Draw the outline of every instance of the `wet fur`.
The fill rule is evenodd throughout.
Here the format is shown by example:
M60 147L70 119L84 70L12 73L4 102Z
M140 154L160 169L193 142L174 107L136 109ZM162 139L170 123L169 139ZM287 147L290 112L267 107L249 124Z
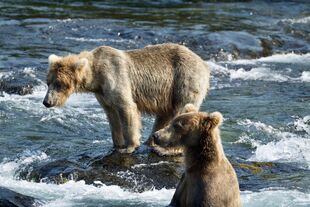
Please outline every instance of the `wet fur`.
M49 86L49 90L45 100L52 100L56 102L56 106L62 106L70 95L74 92L93 92L101 106L103 107L108 117L111 129L114 146L121 151L128 152L132 152L140 143L140 113L144 112L156 115L156 119L153 128L153 133L167 125L174 116L180 113L180 111L187 103L191 103L197 107L199 107L207 93L209 86L209 69L202 59L186 47L175 44L160 44L162 45L148 46L142 49L123 51L105 46L99 47L90 52L85 51L77 55L70 55L66 57L52 57L50 63L50 68L47 81ZM65 89L55 90L54 84L57 79Z
M170 206L174 206L189 207L194 206L209 207L237 207L241 206L240 201L240 197L239 186L236 174L233 168L224 153L221 141L219 127L222 118L218 112L209 114L202 112L193 112L176 117L169 126L157 132L156 132L162 144L168 143L178 146L183 146L185 150L185 171L177 187L171 202ZM180 136L176 131L170 128L177 123L175 122L183 122L183 125L190 125L186 128L191 130L187 133L184 131L182 132L183 136ZM170 130L173 133L165 133ZM160 137L162 136L169 136L167 137Z

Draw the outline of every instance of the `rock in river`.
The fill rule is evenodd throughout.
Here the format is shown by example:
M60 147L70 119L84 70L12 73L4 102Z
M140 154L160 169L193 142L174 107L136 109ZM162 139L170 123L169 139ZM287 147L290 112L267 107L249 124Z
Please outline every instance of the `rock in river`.
M43 203L40 201L32 197L24 195L21 194L8 189L3 187L0 187L0 206L3 207L32 207L41 206Z

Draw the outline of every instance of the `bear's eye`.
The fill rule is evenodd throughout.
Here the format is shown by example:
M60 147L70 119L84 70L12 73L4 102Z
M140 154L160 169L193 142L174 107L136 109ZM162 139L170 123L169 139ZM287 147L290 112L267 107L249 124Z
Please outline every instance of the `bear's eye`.
M174 129L177 131L179 131L183 129L183 127L182 123L178 122L175 122L173 125Z
M61 89L61 83L59 81L55 81L54 84L54 88L57 90Z

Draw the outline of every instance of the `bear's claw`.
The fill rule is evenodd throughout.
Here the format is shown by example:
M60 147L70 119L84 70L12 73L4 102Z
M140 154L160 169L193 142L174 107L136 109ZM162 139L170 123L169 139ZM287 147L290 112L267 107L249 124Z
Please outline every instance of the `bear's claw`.
M133 147L121 148L116 149L117 152L125 154L130 154L134 152L138 146L131 146Z

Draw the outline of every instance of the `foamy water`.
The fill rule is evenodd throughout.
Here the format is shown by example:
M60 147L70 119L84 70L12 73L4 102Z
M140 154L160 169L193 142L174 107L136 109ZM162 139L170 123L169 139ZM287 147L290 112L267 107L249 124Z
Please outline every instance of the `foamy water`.
M302 55L291 53L288 54L278 54L267 57L257 59L245 60L238 60L230 61L229 64L236 65L240 65L240 67L236 69L232 69L226 64L229 62L216 63L208 61L208 63L211 69L211 74L220 75L225 77L229 77L230 80L258 80L262 81L283 82L299 83L302 82L310 82L310 68L306 71L298 72L299 75L296 78L296 73L294 69L288 69L274 70L272 64L279 63L291 63L289 64L298 63L298 64L303 63L310 64L310 55L309 53ZM251 67L251 69L245 69L241 66L246 65ZM259 67L256 66L259 65Z
M88 185L83 181L73 182L75 181L70 181L64 184L59 185L53 184L28 182L24 180L16 180L15 175L16 171L34 162L43 161L49 159L48 155L43 152L36 152L30 153L28 150L21 158L10 161L3 161L0 165L0 180L1 186L6 187L15 191L26 195L33 196L45 202L45 206L73 206L86 204L88 199L103 203L106 202L118 201L116 202L124 201L135 204L143 203L149 206L164 206L168 204L174 192L174 189L166 190L168 189L154 190L148 191L141 193L133 193L122 189L118 186L108 186L98 181L93 181L101 187L96 187L92 185Z
M270 56L266 57L262 57L257 59L252 59L248 60L244 59L240 59L231 61L232 63L237 64L253 64L266 62L287 63L301 63L305 62L306 63L310 61L310 53L302 54L288 53L284 53L286 54L274 54Z
M166 206L170 202L175 189L152 190L141 193L136 193L125 190L115 185L108 186L100 181L93 181L96 186L86 184L83 180L76 182L72 180L64 184L57 185L53 184L31 182L17 179L18 171L37 162L44 162L54 159L44 151L25 151L12 160L9 156L3 160L0 166L0 180L1 186L6 187L20 193L38 198L44 202L44 206L83 206L87 204L93 206L101 202L103 206L123 205L140 206ZM10 109L5 113L11 113L16 110L22 111L34 120L38 126L42 126L46 130L50 125L55 126L53 133L59 133L58 130L68 130L65 134L73 134L80 130L87 136L100 129L104 125L108 129L108 122L105 114L95 98L92 94L74 94L68 100L64 108L57 108L47 109L41 104L47 89L46 84L37 77L35 68L27 67L20 71L26 77L36 80L41 84L35 86L33 94L23 96L4 94L0 98L0 102ZM236 123L243 128L243 132L236 143L247 143L251 145L252 154L248 157L246 161L290 163L297 163L301 169L310 169L310 140L309 115L298 116L290 125L292 129L275 127L266 123L245 118ZM308 60L309 55L286 54L288 55L276 55L266 58L262 58L255 60L249 60L231 61L230 64L244 64L251 69L237 68L233 69L223 63L208 62L212 71L213 81L212 87L218 89L242 85L244 81L234 85L233 80L251 81L284 82L291 83L309 83L309 71L301 71L298 76L291 75L295 68L276 71L271 67L274 62L281 62L287 60L298 63ZM256 192L246 191L241 192L243 206L307 206L310 202L308 193L279 187L280 188L267 188L261 189ZM90 146L112 146L111 138L105 140L97 136L86 141ZM1 72L0 78L14 77L14 72ZM122 170L118 176L136 176ZM149 125L153 124L148 116L142 119ZM139 168L148 164L139 164L132 167ZM150 164L155 166L162 163L161 162Z
M35 86L32 94L25 95L23 96L12 94L3 93L3 96L0 96L0 102L4 103L11 108L25 110L35 116L40 117L40 122L47 122L53 120L63 123L67 118L73 114L81 114L87 117L91 120L98 121L98 118L103 124L108 124L105 114L93 94L72 94L68 99L64 107L60 108L53 108L47 109L42 103L47 91L47 85L41 80L37 78L33 69L29 68L25 68L23 71L25 74L30 76L39 81L40 85ZM70 121L79 121L74 119ZM14 73L9 73L10 76Z
M259 207L263 206L268 207L293 207L297 206L304 207L309 206L310 200L310 194L308 193L303 193L296 190L278 189L274 189L270 188L272 189L264 189L258 192L242 192L242 203L244 207L250 206L251 207Z
M79 42L110 42L121 43L126 42L133 43L135 42L131 40L121 39L116 39L112 40L107 38L102 39L104 38L92 39L94 38L83 38L69 37L65 37L65 39L69 40L73 40Z
M269 81L284 82L290 80L300 80L301 78L294 79L288 76L279 74L280 73L274 72L268 68L262 67L258 67L260 68L252 68L251 70L247 71L242 68L241 68L237 70L229 70L231 80L235 79L250 80L258 80Z
M23 194L35 197L44 202L44 206L83 206L89 202L101 203L106 203L108 206L117 203L131 203L133 207L134 205L151 206L166 206L170 201L174 193L174 189L166 189L146 191L142 193L135 193L124 190L117 186L108 186L98 181L94 181L98 187L92 185L88 185L82 180L77 182L71 181L61 185L42 183L36 183L23 180L19 180L15 177L17 171L35 162L41 162L51 159L46 153L26 151L18 158L14 160L5 159L0 165L0 182L2 186ZM248 119L243 120L237 123L249 129L252 127L274 138L266 143L255 139L255 137L241 139L241 142L250 142L255 148L253 155L248 159L252 161L300 162L303 165L310 166L309 153L310 146L308 116L296 119L293 124L298 131L307 133L302 136L293 133L280 130L261 122L255 122ZM82 113L83 115L91 117L85 109L92 106L97 105L95 99L92 95L80 94L75 95L69 99L66 107L62 109L55 109L45 113L45 109L34 109L34 105L41 107L41 102L45 94L46 86L40 84L35 90L33 94L25 96L11 95L5 94L4 97L0 97L0 101L13 104L17 107L24 108L34 114L40 114L40 122L46 122L57 119L62 123L67 119L68 114L73 113ZM267 206L307 206L310 202L310 197L308 193L280 188L262 189L258 192L245 191L241 193L242 202L244 206L254 207ZM101 143L101 140L95 140L94 143ZM100 121L107 121L105 119Z
M283 22L287 22L293 24L297 23L300 24L306 24L310 22L310 16L306 16L308 17L297 18L293 18L281 20Z
M47 88L45 81L47 70L47 57L51 54L64 55L92 49L104 45L120 49L133 49L164 42L183 43L206 60L215 58L217 62L208 61L211 69L211 89L200 109L207 111L220 111L225 118L221 132L224 149L236 170L239 178L243 206L267 207L310 206L309 195L310 178L309 147L309 106L310 76L309 11L310 5L306 0L298 1L267 1L260 3L253 1L234 4L227 2L216 3L207 1L142 1L137 4L127 1L95 1L90 4L81 1L49 2L48 4L31 0L21 0L14 4L8 0L0 1L0 25L1 29L0 42L3 49L0 55L0 90L4 87L7 92L15 91L19 85L34 84L34 93L26 96L12 95L0 91L0 185L20 193L41 199L45 206L132 206L136 207L153 206L166 206L170 201L175 189L149 190L151 186L158 186L156 182L141 180L149 183L138 182L140 177L148 175L149 181L154 172L145 172L147 168L165 170L166 165L177 165L169 158L149 160L149 152L146 146L142 146L132 157L142 159L127 168L114 165L112 171L109 167L102 169L126 181L132 181L134 189L149 189L141 194L120 188L122 184L101 174L96 164L111 159L104 156L110 153L113 147L109 124L105 114L93 95L89 94L76 94L71 97L63 108L46 109L42 103ZM147 139L152 128L154 117L142 115L142 142ZM86 168L85 182L81 180L77 182L69 179L80 179L71 175L71 170L76 170L76 166L82 169ZM59 185L43 182L52 182L51 174L71 180L64 184ZM41 173L42 167L45 169L47 178L35 174ZM106 180L115 185L108 185L97 180ZM42 179L39 183L28 181ZM92 178L97 172L99 177ZM260 56L270 53L268 57ZM247 169L247 165L255 167ZM245 168L239 165L245 163ZM255 59L244 58L259 57Z
M248 133L240 137L239 143L240 142L250 143L255 149L253 155L249 159L249 161L270 162L274 162L299 163L305 167L310 169L310 142L309 125L305 123L309 120L307 115L306 117L299 119L294 122L295 127L300 131L306 131L306 134L302 135L289 132L282 130L276 129L269 125L259 122L254 122L247 119L239 122L238 124L244 126L248 129ZM265 140L261 140L257 137L263 133L265 136Z
M298 118L294 123L294 127L297 129L295 130L301 131L305 131L310 137L310 115L308 115L302 118Z
M80 206L88 205L93 206L99 205L104 206L109 206L115 204L124 202L131 206L139 205L148 206L164 206L168 205L174 193L175 189L170 189L152 190L141 193L135 193L123 190L118 186L108 186L98 181L93 182L101 187L96 187L93 185L87 185L83 180L78 182L72 181L68 181L67 183L58 185L53 184L29 182L24 180L16 180L15 175L16 171L21 168L34 162L38 162L48 160L49 156L43 152L31 152L27 151L18 159L12 161L6 160L0 163L0 180L1 186L8 188L15 191L29 196L33 196L42 201L46 207L54 207L59 206L63 207ZM258 192L253 192L247 191L241 192L241 195L243 206L253 207L268 206L280 207L281 206L307 206L310 202L310 194L305 193L294 190L271 188L268 189L263 189Z

